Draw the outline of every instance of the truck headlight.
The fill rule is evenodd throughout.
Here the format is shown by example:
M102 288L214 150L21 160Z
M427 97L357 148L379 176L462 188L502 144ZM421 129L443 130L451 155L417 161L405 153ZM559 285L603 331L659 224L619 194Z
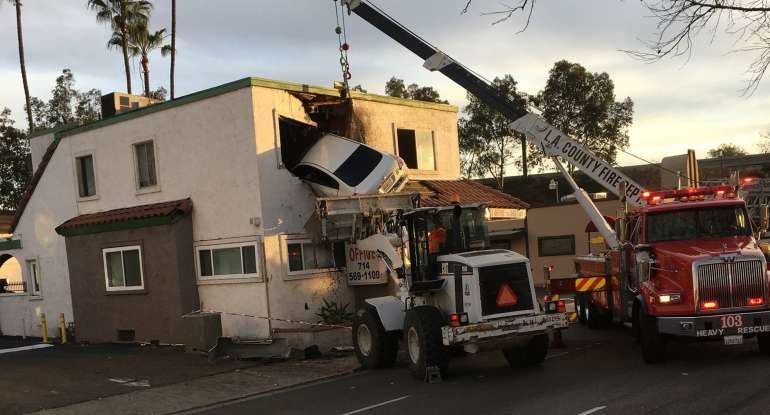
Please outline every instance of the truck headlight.
M676 304L681 303L681 294L677 293L672 293L670 294L664 294L658 295L658 300L659 304Z

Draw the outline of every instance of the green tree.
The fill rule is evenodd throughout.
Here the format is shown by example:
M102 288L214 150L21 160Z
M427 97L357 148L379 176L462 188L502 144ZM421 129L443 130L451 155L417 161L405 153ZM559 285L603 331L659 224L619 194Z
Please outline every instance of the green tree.
M392 76L391 79L386 82L385 89L385 94L394 97L431 102L448 104L448 101L440 99L440 93L432 87L427 86L421 87L417 84L414 83L406 86L403 80Z
M150 32L147 25L147 20L144 21L138 21L130 26L128 32L128 42L125 41L123 33L118 31L113 32L113 37L108 41L108 46L116 48L122 48L124 44L127 44L129 54L133 57L139 58L142 69L144 89L143 94L147 97L151 97L150 82L150 67L149 54L156 49L160 49L163 57L171 53L171 46L164 44L166 37L166 29L161 29L154 32Z
M759 145L760 150L761 152L766 154L770 154L770 128L766 133L762 134L760 134L761 139Z
M4 108L0 113L0 209L15 209L31 177L31 162L27 136L20 130L15 128L10 109Z
M614 84L607 73L591 73L581 65L563 60L555 63L550 71L546 87L533 99L533 103L541 109L544 119L609 163L615 163L618 149L627 149L629 142L628 130L633 122L633 102L629 97L620 102L615 101ZM570 166L570 171L574 171L574 166Z
M20 69L26 105L27 110L28 128L30 132L34 129L33 118L30 108L30 96L26 68L24 47L22 23L21 11L22 1L20 0L7 0L15 6L17 36L19 57Z
M130 27L142 22L146 22L149 18L152 9L152 5L150 1L138 0L88 0L87 6L96 13L96 20L100 23L109 24L112 30L121 34L121 43L120 48L123 54L124 66L128 94L132 93L130 64L129 61L129 49L128 44Z
M716 148L708 151L709 157L714 158L727 157L744 156L748 154L746 150L739 146L734 144L727 143L723 143Z
M478 177L490 175L496 180L497 187L502 190L506 173L510 167L515 165L525 171L542 163L542 156L526 157L527 150L535 150L526 141L525 137L519 135L508 128L511 120L481 101L473 95L468 93L468 104L463 110L463 115L459 122L459 133L462 175L466 177ZM510 102L523 112L528 110L527 96L517 90L517 83L511 75L506 75L502 78L495 78L493 84L499 92L507 97ZM516 152L522 151L522 157L517 159Z
M51 98L47 101L32 96L30 106L37 129L45 129L73 123L82 124L99 119L101 115L101 92L97 89L92 89L84 92L78 91L75 87L75 78L70 69L64 69L55 81L55 85L51 92Z

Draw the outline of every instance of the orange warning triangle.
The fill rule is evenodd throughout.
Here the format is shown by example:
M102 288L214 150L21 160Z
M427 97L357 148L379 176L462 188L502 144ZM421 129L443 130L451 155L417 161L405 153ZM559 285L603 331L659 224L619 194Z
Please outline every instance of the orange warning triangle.
M496 303L498 307L506 307L516 305L518 302L518 297L512 289L508 284L502 284L499 292L497 298Z

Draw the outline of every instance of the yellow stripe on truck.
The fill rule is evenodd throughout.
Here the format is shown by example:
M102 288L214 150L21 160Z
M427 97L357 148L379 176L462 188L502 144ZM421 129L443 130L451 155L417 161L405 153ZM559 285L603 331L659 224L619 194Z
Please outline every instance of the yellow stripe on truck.
M575 288L577 292L583 292L600 290L606 286L606 278L602 276L603 277L595 277L577 278L575 281Z

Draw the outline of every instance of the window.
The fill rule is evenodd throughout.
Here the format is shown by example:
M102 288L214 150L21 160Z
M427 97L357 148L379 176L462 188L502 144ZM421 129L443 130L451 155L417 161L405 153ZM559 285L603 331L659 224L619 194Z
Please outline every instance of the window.
M328 247L315 244L310 240L291 240L286 242L288 270L290 274L295 273L305 273L317 270L326 270L334 267L333 255L331 251Z
M103 249L103 255L105 274L105 279L107 291L139 290L144 288L141 254L141 246L128 246L126 247Z
M741 207L732 206L730 207L722 207L689 209L651 214L647 216L647 243L679 240L690 240L712 238L743 236L751 236L751 231L745 210Z
M134 145L135 155L136 174L137 178L137 185L139 189L155 186L157 185L154 145L153 141L147 141Z
M429 130L397 129L397 135L398 155L404 160L408 168L422 170L435 170L435 156L433 132Z
M378 165L383 157L382 153L360 144L357 149L335 170L334 174L349 186L354 187L359 185L363 180L367 178Z
M246 245L233 245L210 247L204 247L198 248L198 267L200 277L204 279L209 278L251 278L256 277L257 272L256 251L256 245L252 244Z
M564 235L562 236L540 237L538 239L539 256L550 256L571 255L575 255L575 239L574 235Z
M309 182L334 189L339 189L339 183L332 177L326 173L314 167L306 165L299 165L293 170L293 174L302 179Z
M76 158L76 164L78 181L79 195L82 198L91 197L96 195L96 191L94 170L93 155L87 155Z
M32 295L40 295L41 291L39 270L38 265L36 260L27 260L27 266L29 273L29 281Z

